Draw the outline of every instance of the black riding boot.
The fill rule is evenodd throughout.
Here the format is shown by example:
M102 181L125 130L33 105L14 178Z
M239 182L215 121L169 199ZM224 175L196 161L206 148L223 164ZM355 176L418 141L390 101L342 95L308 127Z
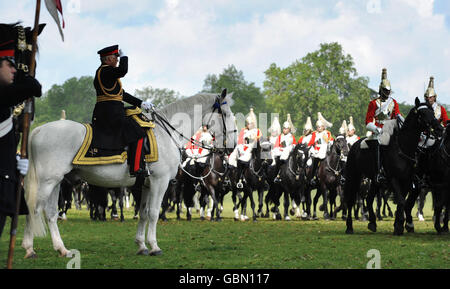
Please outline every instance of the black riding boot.
M376 178L376 182L379 184L382 184L386 182L386 178L382 167L381 156L380 149L380 145L378 141L376 141L375 144L375 153L377 168Z
M249 165L244 162L239 160L238 159L237 168L237 175L238 179L237 188L242 189L243 187L243 182L246 180L243 180L243 172L245 167Z
M286 160L281 160L278 156L277 160L278 164L278 170L277 170L278 172L276 178L274 180L275 183L281 183L281 167L285 162L286 164Z
M145 177L149 175L149 174L146 168L145 163L144 156L145 158L144 147L144 138L142 138L137 141L138 142L132 143L128 146L128 161L130 174L132 177L137 176L143 176Z
M313 158L312 171L310 183L311 186L315 187L317 184L316 175L317 169L319 165L320 159L318 158Z

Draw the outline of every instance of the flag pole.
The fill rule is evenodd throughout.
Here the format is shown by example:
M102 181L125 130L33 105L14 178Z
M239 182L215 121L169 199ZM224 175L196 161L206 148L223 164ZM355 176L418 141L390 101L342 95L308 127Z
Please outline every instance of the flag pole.
M10 240L7 263L7 269L12 269L13 258L16 238L20 205L21 195L24 177L21 173L20 175L17 187L16 204L16 210L11 223ZM27 99L25 104L23 122L23 127L21 145L21 158L23 159L27 158L27 148L31 117L33 112L34 102L34 97L30 97L32 98ZM34 77L36 64L35 57L37 49L37 38L39 31L39 20L41 1L37 0L36 5L34 28L32 36L32 51L31 55L30 64L29 74Z

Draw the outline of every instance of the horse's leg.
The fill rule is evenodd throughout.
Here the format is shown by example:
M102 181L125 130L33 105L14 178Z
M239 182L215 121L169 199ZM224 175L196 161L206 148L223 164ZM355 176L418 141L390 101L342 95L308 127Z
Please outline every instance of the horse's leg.
M59 252L61 257L65 257L69 251L65 247L61 238L57 224L58 216L58 206L57 206L59 194L59 184L54 186L53 190L48 199L44 209L48 220L48 225L52 240L54 250Z
M123 190L122 189L122 188L117 189L119 190L119 199L120 215L120 221L123 222L124 220L123 208L124 206L124 200L125 194Z
M305 208L304 210L306 214L307 215L303 218L308 220L311 219L311 206L312 202L311 193L311 189L310 189L308 184L306 184L305 195Z
M405 218L404 216L405 212L405 196L410 188L406 188L406 189L402 187L397 179L393 179L391 183L394 191L395 201L396 199L397 208L395 213L394 230L394 235L403 235Z
M441 221L441 214L443 209L444 203L444 199L446 192L447 194L446 189L441 186L443 185L434 185L432 191L433 195L434 215L434 226L436 230L437 234L442 234L443 230L440 223Z
M316 208L317 208L317 204L319 199L322 192L321 193L320 189L319 187L316 191L316 192L313 202L313 220L318 220Z
M369 192L367 196L366 203L367 201L367 208L369 215L369 220L368 229L373 232L376 232L376 226L377 228L376 221L376 216L373 210L373 202L377 193L380 189L378 185L377 185L374 180L371 184Z
M284 208L284 220L289 221L291 220L289 216L290 197L290 190L284 190L284 204L283 202Z
M379 190L376 195L377 201L376 215L378 220L381 221L383 219L381 215L382 198L382 194L381 190Z
M252 188L249 188L249 192L250 204L252 209L253 215L253 221L256 222L257 220L257 215L255 209L255 204L253 196L253 192Z
M58 180L41 181L36 189L36 191L40 194L35 197L36 199L35 207L26 218L26 223L24 231L24 237L22 242L22 246L26 251L25 258L35 258L36 254L33 248L33 242L34 236L43 236L46 234L44 214L43 210L45 210L50 224L50 219L55 217L56 218L50 227L52 235L52 239L55 250L61 249L59 254L64 255L68 252L65 248L59 234L56 221L58 216L58 207L59 187L58 183L63 179ZM54 206L47 214L47 209L49 209L49 202ZM35 176L34 179L29 182L34 182ZM59 240L55 239L59 236ZM54 215L56 211L56 217Z
M145 228L147 224L149 218L148 211L148 206L147 202L149 192L148 188L146 189L142 189L140 197L139 218L137 227L137 231L135 239L135 243L139 246L138 247L137 255L148 255L149 253L148 249L145 244Z
M150 190L144 187L143 189L149 191L149 195L147 197L148 203L146 207L148 208L149 222L147 236L147 241L151 248L150 255L154 256L162 254L162 250L158 247L157 243L156 234L156 230L159 213L159 211L164 193L166 190L169 182L171 178L168 176L161 176L157 177L153 175L150 176L151 182Z
M257 213L259 217L262 217L263 213L264 199L264 188L262 188L262 185L259 185L258 188L258 209Z
M412 215L412 211L416 200L421 190L421 188L416 182L415 185L408 196L405 203L405 210L406 220L405 229L409 232L414 232L414 225Z

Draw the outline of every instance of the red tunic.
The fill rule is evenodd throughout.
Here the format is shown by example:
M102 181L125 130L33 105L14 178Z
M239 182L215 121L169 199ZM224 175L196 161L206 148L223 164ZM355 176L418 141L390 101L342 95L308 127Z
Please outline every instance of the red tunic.
M379 110L380 107L380 98L373 100L369 103L368 110L366 116L366 125L369 123L373 122L375 118L375 125L382 128L384 124L380 122L383 120L390 119L394 119L398 116L396 115L401 115L397 101L391 98L392 102L383 112ZM383 104L386 102L382 102L381 104Z

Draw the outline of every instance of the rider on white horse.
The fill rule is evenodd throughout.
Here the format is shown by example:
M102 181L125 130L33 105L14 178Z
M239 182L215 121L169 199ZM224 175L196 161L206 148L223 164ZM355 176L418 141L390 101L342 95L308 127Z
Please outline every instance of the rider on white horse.
M117 150L121 144L128 146L128 153L129 171L131 176L140 176L141 179L149 174L145 167L143 147L146 135L143 129L133 120L126 117L124 105L123 101L146 110L152 109L153 105L148 101L143 101L131 95L123 90L120 78L124 77L128 71L128 57L118 48L118 44L100 50L97 52L100 56L101 64L96 72L94 80L94 86L96 90L97 100L93 113L92 120L93 127L98 129L96 135L93 139L93 147L108 150ZM118 59L120 56L120 64Z

